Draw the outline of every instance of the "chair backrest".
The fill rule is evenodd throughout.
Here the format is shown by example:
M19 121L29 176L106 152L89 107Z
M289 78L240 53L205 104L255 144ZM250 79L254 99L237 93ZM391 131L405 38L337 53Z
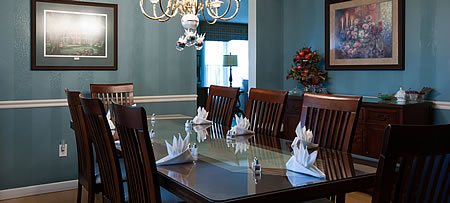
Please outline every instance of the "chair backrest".
M149 135L146 116L146 110L142 107L128 107L126 106L113 104L113 110L116 116L116 127L120 138L123 157L127 174L128 187L129 193L128 192L130 202L147 202L152 203L161 201L157 170L151 141Z
M66 94L71 117L71 126L75 133L76 145L77 149L78 161L78 180L83 186L88 187L93 187L95 183L94 160L94 153L91 140L88 135L85 121L82 107L80 101L80 92L76 91L72 91L65 89Z
M103 191L102 193L104 202L120 203L125 201L124 190L121 175L119 161L115 149L114 141L106 118L106 114L102 102L98 99L86 99L82 98L81 101L88 130L88 134L92 139L95 149L97 162L99 166L99 169L102 182Z
M234 110L239 92L238 88L227 87L217 86L211 85L209 89L209 94L206 105L205 109L209 112L208 119L216 123L219 123L226 126L231 126Z
M287 98L287 91L277 91L253 88L250 89L249 98L247 105L246 113L246 117L250 120L251 126L250 128L257 133L259 133L270 136L278 136L280 132L285 106Z
M391 202L450 202L450 166L450 125L419 126L405 125L389 125L385 132L383 149L378 163L376 183L372 202L378 203Z
M123 83L119 84L90 84L91 97L100 99L103 102L106 112L110 111L113 102L117 104L125 105L130 106L134 104L134 87L133 83Z
M347 152L351 152L353 138L356 127L359 111L361 105L362 97L350 96L340 96L324 94L318 94L304 93L301 115L301 119L302 125L306 126L307 129L311 129L314 135L314 143L317 143L321 147L333 149Z

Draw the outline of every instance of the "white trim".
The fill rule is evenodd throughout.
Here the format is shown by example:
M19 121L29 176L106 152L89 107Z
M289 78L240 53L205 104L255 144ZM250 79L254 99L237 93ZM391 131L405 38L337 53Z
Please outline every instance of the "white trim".
M446 110L450 110L450 102L444 101L432 101L434 104L433 108L435 109Z
M5 109L26 108L31 108L54 107L63 107L67 106L67 99L44 99L42 100L20 100L0 101L0 109ZM159 96L138 96L134 97L136 103L148 103L169 102L176 102L197 101L197 95L161 95Z
M56 192L69 190L76 189L78 185L78 180L72 180L68 181L58 182L53 183L37 185L30 186L10 189L2 190L0 190L0 201L3 200L11 199L29 196L42 194Z

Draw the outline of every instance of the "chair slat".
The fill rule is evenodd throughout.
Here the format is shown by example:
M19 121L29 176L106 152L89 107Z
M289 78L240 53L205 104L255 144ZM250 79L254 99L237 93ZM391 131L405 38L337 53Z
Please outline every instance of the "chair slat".
M305 93L304 96L301 117L301 121L307 128L312 130L314 135L314 142L319 144L319 146L343 151L350 152L351 150L351 143L353 140L354 132L356 128L356 121L361 103L361 97L315 94Z
M236 107L237 98L239 93L239 89L237 88L226 87L218 86L211 85L209 89L209 94L205 108L209 112L208 119L213 121L213 122L221 124L227 126L231 126L234 110L235 105Z
M450 170L449 166L450 156L450 151L448 137L450 133L450 125L434 125L426 126L404 125L390 125L386 128L383 149L377 170L377 177L372 202L447 202L450 200L449 191L449 176ZM422 136L427 135L426 140Z
M104 105L105 111L107 112L111 110L112 104L113 102L117 104L126 105L130 106L134 104L134 87L133 83L121 83L117 84L90 84L91 97L100 99Z
M287 97L287 92L283 91L276 91L253 88L250 91L249 99L247 104L246 115L250 121L251 125L251 130L265 135L274 136L278 136L280 133L282 118L284 113L284 109Z

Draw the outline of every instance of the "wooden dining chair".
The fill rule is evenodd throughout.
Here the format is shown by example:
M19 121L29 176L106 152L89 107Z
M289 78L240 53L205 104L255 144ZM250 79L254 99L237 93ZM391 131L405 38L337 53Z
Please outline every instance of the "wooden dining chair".
M209 94L206 105L205 109L209 112L208 116L208 120L215 122L213 123L218 123L225 126L231 126L234 110L239 92L238 88L227 87L217 86L211 85L209 89Z
M124 159L128 180L130 187L128 187L129 193L129 202L146 202L150 203L161 202L180 202L181 199L159 186L158 173L156 166L152 145L149 135L146 113L145 109L142 107L128 107L126 106L113 104L113 110L116 116L116 127L119 133L122 151L122 155Z
M113 102L117 104L127 105L130 106L134 104L134 87L133 83L122 83L118 84L90 84L91 97L99 99L103 102L106 112L111 111L111 106Z
M81 201L83 187L87 191L88 195L88 202L93 203L95 200L95 193L101 192L101 182L96 182L95 166L94 159L94 153L91 140L88 135L84 118L84 116L80 100L80 92L76 91L71 91L67 89L65 91L66 94L71 117L71 126L74 131L75 135L76 145L77 149L78 165L78 179L77 202L80 203Z
M83 109L85 121L86 121L88 134L91 138L95 149L97 162L99 167L103 189L102 194L104 202L115 203L120 203L124 202L128 199L127 188L126 190L127 184L122 182L120 166L119 160L115 150L115 145L107 120L105 110L101 101L97 99L87 99L81 98L81 104Z
M280 133L283 115L287 98L287 91L279 91L260 89L256 88L252 88L250 91L246 112L246 116L249 120L251 124L251 130L256 132L257 134L259 133L270 136L278 136Z
M393 202L450 202L450 166L450 125L432 125L424 126L402 125L389 125L385 132L383 149L378 164L376 182L372 202L376 203Z
M314 135L313 142L318 144L321 147L338 150L346 152L351 152L353 139L358 117L362 99L362 97L352 96L341 96L325 94L319 94L305 93L304 95L300 121L307 129L311 129Z

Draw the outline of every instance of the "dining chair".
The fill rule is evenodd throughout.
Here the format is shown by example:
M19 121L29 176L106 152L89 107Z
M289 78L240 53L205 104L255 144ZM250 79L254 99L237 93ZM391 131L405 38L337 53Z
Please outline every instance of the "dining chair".
M326 94L319 94L305 93L303 97L303 103L301 113L301 122L308 129L312 130L314 137L313 142L318 144L321 147L347 152L351 152L353 139L362 100L362 97L356 96L341 96Z
M92 145L92 142L87 133L86 124L84 119L83 112L80 100L80 92L76 91L72 91L65 89L66 94L71 117L71 128L74 130L77 150L78 164L78 179L77 202L80 203L81 201L83 187L87 191L88 195L88 202L93 203L95 200L95 193L101 192L101 182L96 182L96 176L94 158L94 153Z
M239 92L239 88L226 87L211 85L209 89L209 94L205 108L209 113L207 118L215 123L218 123L225 126L231 126L234 112L234 109L236 105L237 99Z
M372 202L376 203L393 202L450 202L450 169L449 165L450 159L450 125L445 125L387 125L385 132L383 148L378 164L377 174Z
M115 144L107 120L105 110L100 99L89 99L81 98L81 104L83 109L85 121L86 121L88 134L91 138L95 149L97 162L99 167L103 189L102 194L104 202L115 203L121 203L128 200L127 188L127 184L122 182L122 178L119 160L115 148Z
M270 136L278 136L280 133L283 115L287 98L287 91L280 91L252 88L250 91L247 106L246 112L246 116L249 120L251 125L250 130L254 131L258 134L259 133Z
M116 116L116 127L119 133L122 151L122 155L124 159L128 180L130 187L128 187L129 193L129 202L146 202L150 203L161 202L178 202L182 201L178 197L159 186L158 173L155 162L152 144L149 135L145 108L141 107L128 107L126 106L113 104L113 110Z
M90 84L91 97L99 99L103 102L106 112L110 111L111 109L112 102L119 104L126 105L130 106L134 104L134 83L120 83L118 84Z

